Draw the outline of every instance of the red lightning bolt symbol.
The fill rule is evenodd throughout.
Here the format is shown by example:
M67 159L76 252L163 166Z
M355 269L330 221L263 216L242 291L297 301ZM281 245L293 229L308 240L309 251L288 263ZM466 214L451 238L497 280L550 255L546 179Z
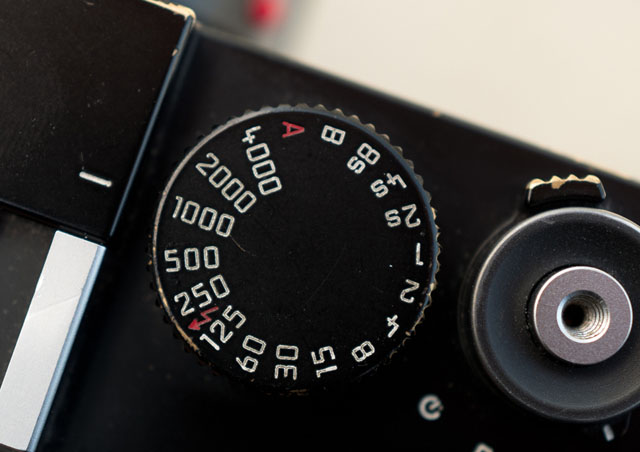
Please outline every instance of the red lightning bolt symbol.
M196 319L193 320L188 327L191 330L199 331L201 326L213 320L212 319L212 318L207 315L218 310L218 306L215 306L201 313L203 320L199 321Z

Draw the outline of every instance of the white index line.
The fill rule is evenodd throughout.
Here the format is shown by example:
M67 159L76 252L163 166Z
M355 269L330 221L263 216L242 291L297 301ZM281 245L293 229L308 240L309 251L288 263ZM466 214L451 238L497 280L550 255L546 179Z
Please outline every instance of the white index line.
M613 441L615 439L615 435L613 430L610 424L605 424L602 429L605 437L605 441L609 442Z
M109 188L112 186L112 181L107 179L102 178L93 174L83 171L79 172L79 177L90 182Z

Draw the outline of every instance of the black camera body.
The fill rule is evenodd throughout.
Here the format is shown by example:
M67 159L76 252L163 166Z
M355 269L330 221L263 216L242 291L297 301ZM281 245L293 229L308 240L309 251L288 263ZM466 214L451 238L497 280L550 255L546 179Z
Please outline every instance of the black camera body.
M632 356L640 337L631 317L621 345L610 356L591 364L572 363L560 357L532 317L537 315L530 306L545 295L548 280L558 268L595 267L623 285L632 311L638 307L640 285L632 276L640 261L640 246L633 225L640 222L639 187L634 183L448 117L278 58L215 31L192 25L192 17L159 8L168 18L147 23L151 47L179 49L180 63L172 52L144 63L172 73L172 78L148 80L154 87L146 99L118 96L131 117L105 114L94 126L106 128L113 139L101 154L105 162L118 161L118 145L129 141L147 147L138 163L135 152L123 166L123 191L103 205L92 195L78 201L62 192L35 205L2 192L4 224L15 216L95 242L106 250L66 365L60 372L59 386L41 423L41 437L28 447L39 450L176 450L274 448L367 448L383 446L405 449L478 451L519 450L633 450L639 438L631 415L640 386ZM339 108L345 116L356 115L399 146L430 194L438 230L437 284L415 333L395 355L355 382L302 395L271 394L197 364L170 325L171 315L161 311L153 265L152 237L157 203L176 166L203 137L232 118L267 107L300 106ZM124 16L139 23L147 12L96 2L97 18L110 17L113 37ZM4 175L6 186L40 200L51 188L23 179L19 186ZM102 66L119 67L121 61L92 61L89 42L78 37L77 47L86 51L87 66L98 72ZM29 140L13 141L5 148L18 155L28 152ZM85 179L66 186L70 193L91 193ZM12 243L25 227L2 228L6 243ZM51 233L43 233L39 257L35 261L42 262ZM580 300L587 318L599 304ZM131 35L116 37L123 49L131 45ZM68 135L74 157L81 139ZM151 118L152 132L136 121L141 117ZM526 342L528 359L511 360L524 354L519 344ZM527 375L547 388L530 388ZM615 309L604 293L605 308L604 315ZM42 173L45 180L56 165L53 160ZM98 186L110 170L97 171ZM19 332L24 309L13 321ZM164 102L155 110L155 99L164 92ZM127 9L119 19L106 12ZM554 394L553 381L558 381L563 393ZM136 117L133 105L146 106ZM495 347L501 342L506 350L477 349ZM10 155L0 147L0 158ZM25 286L33 287L37 274ZM2 108L4 118L13 110Z

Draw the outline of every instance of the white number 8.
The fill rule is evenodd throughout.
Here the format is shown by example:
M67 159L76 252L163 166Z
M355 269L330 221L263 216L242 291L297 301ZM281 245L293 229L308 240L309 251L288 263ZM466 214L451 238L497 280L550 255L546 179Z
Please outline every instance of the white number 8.
M364 143L357 149L357 155L364 159L368 164L373 165L378 161L380 157L380 153L376 149L372 148L368 143Z
M360 346L356 347L352 350L352 355L356 362L362 362L367 358L375 353L375 349L373 345L370 341L364 341Z

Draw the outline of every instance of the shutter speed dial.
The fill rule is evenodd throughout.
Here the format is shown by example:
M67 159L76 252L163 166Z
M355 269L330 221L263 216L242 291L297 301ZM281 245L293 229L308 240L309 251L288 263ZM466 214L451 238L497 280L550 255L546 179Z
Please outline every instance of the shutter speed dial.
M161 303L183 339L206 362L219 372L274 392L300 392L357 379L388 359L412 332L421 319L435 281L437 247L435 219L427 196L409 165L387 139L353 118L318 108L283 106L246 114L213 131L191 150L174 172L163 192L155 218L152 242L153 266Z

